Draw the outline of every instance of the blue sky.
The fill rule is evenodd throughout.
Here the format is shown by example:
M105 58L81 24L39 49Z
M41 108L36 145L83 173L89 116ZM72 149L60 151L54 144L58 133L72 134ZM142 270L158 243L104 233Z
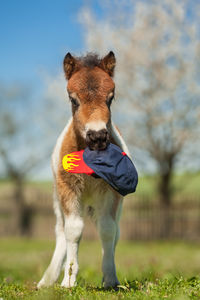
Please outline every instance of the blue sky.
M89 5L98 17L102 16L102 9L97 1L87 0L76 0L74 1L60 0L1 0L0 7L0 38L1 42L0 51L0 86L4 86L8 89L14 85L30 88L31 96L21 105L19 101L16 102L21 113L26 113L29 117L29 111L33 111L37 114L37 107L41 102L45 87L43 72L53 77L62 72L62 64L64 56L69 51L77 55L85 52L84 37L83 27L78 20L80 11L85 5ZM47 177L51 174L49 160L43 173ZM12 105L12 111L20 115L18 110ZM55 144L56 137L54 135L51 142ZM31 130L36 129L36 123L34 123ZM26 148L20 154L24 156ZM0 161L0 170L2 166ZM57 136L60 131L58 130Z
M0 9L0 38L1 42L0 53L0 81L8 83L15 81L19 82L24 81L31 83L39 82L38 75L39 71L43 69L48 72L57 72L61 71L63 58L66 52L70 51L77 54L84 52L84 44L83 29L81 25L78 21L78 14L81 8L85 5L89 5L95 13L96 17L103 17L105 13L99 0L76 0L72 1L64 0L11 0L1 0ZM190 1L195 2L196 0Z
M0 39L1 43L0 50L0 85L12 86L15 83L30 87L32 94L30 102L25 105L20 107L23 111L33 110L41 100L45 87L44 80L42 77L42 71L48 74L52 77L62 73L62 64L65 54L69 51L77 55L85 53L87 50L84 40L84 30L81 24L78 20L79 12L87 4L95 13L95 17L103 19L107 13L104 6L100 5L100 0L76 0L72 1L64 0L1 0L0 7ZM187 11L188 20L192 19L192 14L190 10ZM198 0L190 0L190 9L194 3ZM52 144L56 140L52 137ZM46 174L50 172L48 168Z
M84 50L83 31L81 26L78 21L78 13L83 5L92 3L93 9L96 11L97 15L101 13L97 0L92 2L81 0L70 1L64 0L54 1L56 0L20 0L16 1L12 0L2 0L0 8L0 38L1 42L0 53L0 81L8 83L15 81L24 81L33 82L37 81L38 73L40 69L44 69L49 72L60 71L62 67L62 61L65 54L69 51L79 54Z

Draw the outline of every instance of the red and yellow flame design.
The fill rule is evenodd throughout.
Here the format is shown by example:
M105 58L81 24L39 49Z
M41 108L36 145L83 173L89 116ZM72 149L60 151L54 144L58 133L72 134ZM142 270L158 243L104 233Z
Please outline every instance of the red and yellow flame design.
M88 175L90 175L94 173L94 172L84 161L83 156L84 150L80 150L80 151L73 152L64 156L62 160L63 167L65 170L66 171L70 173L80 173L78 174L84 173Z
M79 166L79 164L77 164L77 161L80 161L81 159L79 156L79 155L71 153L72 154L68 154L63 157L63 162L62 160L63 166L63 168L67 171L69 172L74 170L75 168Z

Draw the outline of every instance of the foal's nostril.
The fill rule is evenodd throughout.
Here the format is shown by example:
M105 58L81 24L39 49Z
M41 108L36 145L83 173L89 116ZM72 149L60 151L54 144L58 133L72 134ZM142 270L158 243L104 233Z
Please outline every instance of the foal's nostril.
M105 129L101 129L103 130L97 131L89 130L87 133L86 138L86 142L90 149L93 150L102 150L106 148L108 144L109 140L109 138L108 131Z
M99 133L99 139L103 142L105 142L107 139L108 133L106 132L108 131Z

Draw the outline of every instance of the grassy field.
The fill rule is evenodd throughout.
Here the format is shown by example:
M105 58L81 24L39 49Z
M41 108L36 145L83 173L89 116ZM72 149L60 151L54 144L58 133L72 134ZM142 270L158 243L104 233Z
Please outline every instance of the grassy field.
M173 176L172 185L173 192L175 196L183 197L187 197L196 196L200 197L200 184L199 186L200 178L200 172L196 172L198 173L191 173L177 174ZM137 190L135 195L142 196L146 197L145 196L149 197L149 195L152 197L156 197L156 190L159 177L155 175L156 176L139 176L139 183L137 187ZM30 182L28 185L33 186L47 190L51 190L52 186L52 182Z
M54 243L49 241L43 241L27 239L2 239L0 242L0 298L7 299L70 299L120 299L178 299L182 300L187 299L200 299L200 279L199 275L200 267L200 244L194 244L179 242L152 242L146 243L136 242L120 242L118 246L116 255L117 271L121 284L118 291L111 290L106 292L101 286L101 251L99 242L90 242L82 241L80 248L80 268L77 287L69 289L62 288L57 284L51 288L46 288L36 291L36 283L41 277L49 261L53 251Z
M199 198L200 194L200 184L199 186L200 178L200 172L196 172L198 173L190 173L176 174L173 176L172 183L172 188L174 196L185 197L198 196ZM159 178L159 176L154 175L156 176L143 176L139 177L139 182L136 193L139 195L149 196L150 195L154 197L155 195L156 197L156 189Z
M177 174L173 176L172 186L173 192L175 196L190 198L192 196L200 197L200 184L199 186L200 178L200 172L195 173L191 173ZM159 177L155 175L156 176L139 176L139 182L136 193L133 195L143 196L155 198L156 196L156 189ZM35 188L44 191L52 192L52 181L43 181L39 182L35 181L28 181L26 184L26 189L33 189ZM0 188L2 193L11 189L13 184L8 180L0 180Z

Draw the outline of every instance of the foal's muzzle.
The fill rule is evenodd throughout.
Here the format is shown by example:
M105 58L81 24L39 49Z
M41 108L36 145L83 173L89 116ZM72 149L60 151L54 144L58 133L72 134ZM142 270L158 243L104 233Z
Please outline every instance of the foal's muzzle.
M96 131L92 130L88 130L87 134L86 135L86 143L90 149L91 150L105 150L109 143L109 135L107 130L105 129L101 129L103 130Z

